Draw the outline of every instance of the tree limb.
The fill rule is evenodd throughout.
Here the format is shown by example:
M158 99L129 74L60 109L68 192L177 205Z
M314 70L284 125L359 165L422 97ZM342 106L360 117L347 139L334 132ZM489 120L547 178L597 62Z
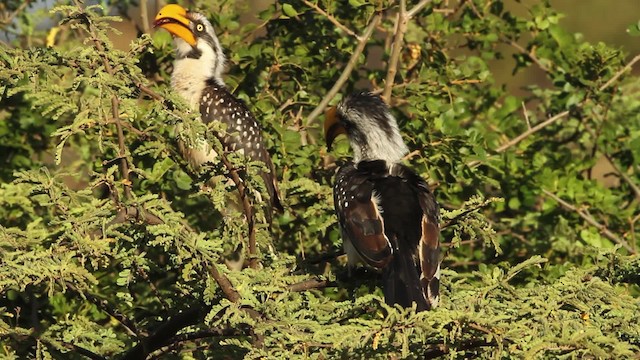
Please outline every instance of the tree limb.
M204 312L202 307L198 306L197 307L187 310L175 315L164 323L151 335L139 341L137 345L127 351L121 358L121 360L130 360L145 359L148 354L167 345L168 340L177 334L178 332L186 327L197 324L204 319Z
M358 44L345 68L333 87L329 90L325 96L317 106L310 114L307 118L306 124L309 125L321 114L329 103L348 79L365 47L366 44L380 20L380 15L378 14L373 18L361 36Z

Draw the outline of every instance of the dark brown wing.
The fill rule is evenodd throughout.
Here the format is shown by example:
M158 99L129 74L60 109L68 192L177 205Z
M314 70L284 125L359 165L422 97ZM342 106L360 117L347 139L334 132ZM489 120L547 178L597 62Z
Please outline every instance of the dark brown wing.
M375 161L362 161L355 165L351 164L343 167L337 174L334 195L336 209L343 231L359 254L369 265L383 269L383 289L386 303L397 304L407 307L416 302L418 310L426 310L435 307L438 301L439 275L439 209L434 197L421 177L407 167L400 164L389 165L380 159Z
M242 150L247 158L263 162L269 170L260 174L263 179L269 195L271 207L282 210L274 165L266 148L261 129L254 116L243 102L230 93L227 88L210 79L203 91L200 108L202 120L206 123L213 121L219 121L227 126L227 135L221 140L226 151L238 151Z
M384 224L379 210L373 195L374 184L366 172L358 171L352 163L342 167L337 174L334 189L334 203L341 227L346 235L353 246L362 260L371 266L378 268L384 267L391 259L393 250L384 230Z

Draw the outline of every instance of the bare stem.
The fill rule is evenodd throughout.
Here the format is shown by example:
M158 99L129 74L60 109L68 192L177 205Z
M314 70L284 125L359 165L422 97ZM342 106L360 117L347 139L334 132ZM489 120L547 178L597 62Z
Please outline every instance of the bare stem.
M382 98L388 103L391 101L391 95L397 71L400 55L402 51L402 45L405 34L407 30L409 21L423 8L431 1L429 0L423 0L408 11L406 9L406 0L400 0L400 8L397 15L393 45L391 52Z
M147 1L149 0L140 0L139 2L140 16L142 27L143 32L147 34L151 33L150 32L150 28L148 18Z
M308 117L306 122L308 126L322 113L328 104L339 91L340 89L348 79L365 47L366 44L380 20L380 15L375 15L361 36L358 44L344 70L334 85Z

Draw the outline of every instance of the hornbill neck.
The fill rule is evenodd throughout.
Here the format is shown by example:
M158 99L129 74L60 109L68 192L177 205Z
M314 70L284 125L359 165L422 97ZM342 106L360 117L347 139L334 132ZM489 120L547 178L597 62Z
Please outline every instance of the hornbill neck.
M377 128L371 128L364 132L360 132L360 130L355 130L353 134L348 134L349 140L354 153L354 161L357 163L364 160L384 160L389 165L400 162L404 156L408 153L408 149L402 138L397 130L390 136L381 129Z
M203 53L202 58L196 59L187 57L175 59L174 68L171 79L172 87L196 110L199 106L203 91L206 87L208 83L212 81L224 88L224 82L221 76L221 71L211 66L211 59L208 59Z

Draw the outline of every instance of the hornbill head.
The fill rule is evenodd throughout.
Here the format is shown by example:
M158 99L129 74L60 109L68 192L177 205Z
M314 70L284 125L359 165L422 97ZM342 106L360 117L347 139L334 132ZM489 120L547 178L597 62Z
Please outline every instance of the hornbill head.
M197 65L198 69L193 69L193 64L191 64L192 70L204 71L204 78L213 77L222 84L222 75L226 61L224 53L217 37L211 24L204 15L196 12L191 12L180 6L175 4L170 4L162 8L156 16L154 23L154 27L160 27L167 30L173 35L177 50L177 61L184 59L192 59L198 61Z
M346 97L335 106L327 110L324 126L325 139L329 150L337 135L346 134L354 152L354 159L356 163L362 160L384 160L390 163L398 162L407 153L408 149L401 136L396 120L385 103L380 97L369 92L359 92Z

